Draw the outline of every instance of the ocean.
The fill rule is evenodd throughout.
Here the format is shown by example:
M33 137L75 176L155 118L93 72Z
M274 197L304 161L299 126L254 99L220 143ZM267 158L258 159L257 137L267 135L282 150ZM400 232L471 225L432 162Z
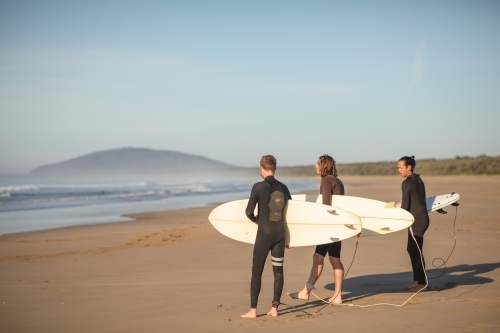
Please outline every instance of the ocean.
M245 180L214 180L192 181L173 180L95 181L46 181L29 179L2 177L0 181L0 234L6 234L87 224L124 221L131 219L121 215L126 214L207 206L212 204L247 198L253 185L259 179ZM294 180L285 182L291 192L294 192L318 188L318 180Z

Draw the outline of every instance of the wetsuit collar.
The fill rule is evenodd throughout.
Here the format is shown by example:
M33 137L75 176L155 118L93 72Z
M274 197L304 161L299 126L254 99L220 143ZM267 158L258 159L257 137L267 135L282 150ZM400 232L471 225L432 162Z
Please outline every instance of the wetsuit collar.
M267 176L263 179L265 180L270 179L274 179L274 176L272 175L268 175L270 176Z

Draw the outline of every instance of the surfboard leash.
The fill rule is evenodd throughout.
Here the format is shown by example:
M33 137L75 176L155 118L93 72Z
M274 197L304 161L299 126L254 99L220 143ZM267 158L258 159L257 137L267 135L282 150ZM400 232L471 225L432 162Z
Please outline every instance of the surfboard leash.
M424 272L426 279L426 284L424 287L417 291L404 302L402 304L384 303L379 303L366 305L348 304L333 304L330 302L328 302L318 296L311 290L311 293L319 300L327 304L315 313L319 312L329 305L334 306L347 306L363 308L369 307L380 306L392 306L401 307L405 305L413 298L419 293L427 288L429 279L436 279L442 276L445 272L447 267L446 264L450 258L456 246L457 241L456 232L456 221L458 214L458 202L456 202L451 205L456 207L456 213L454 219L453 225L454 237L454 244L452 249L446 260L439 257L433 259L432 264L434 268L439 268L444 266L443 270L440 275L435 277L429 278L424 267ZM360 234L358 234L354 255L350 265L342 281L342 285L355 259L359 238ZM410 226L410 230L412 237L416 244L419 251L420 257L423 265L423 256L420 248L414 236L412 228ZM443 263L437 266L433 263L437 260L441 260ZM338 292L333 298L334 299L338 296ZM339 292L339 294L342 290L342 286Z
M456 230L456 221L458 213L458 206L459 206L458 202L456 202L451 205L456 207L456 212L453 224L454 240L454 244L452 249L449 255L446 260L444 260L440 257L433 258L432 265L434 268L438 268L443 267L442 273L438 275L439 276L428 278L431 279L436 279L442 276L445 272L447 267L446 264L450 258L452 254L453 253L457 243ZM436 266L434 263L437 260L441 260L442 264Z
M404 302L402 304L384 303L379 303L366 305L348 304L332 304L331 302L327 302L323 299L319 297L313 292L311 292L317 299L327 304L322 308L315 313L317 313L325 308L329 305L337 307L345 306L363 308L379 306L390 306L401 307L405 305L413 298L419 293L427 288L428 284L428 277L424 267L424 272L426 279L426 283L424 287L417 291ZM419 251L420 257L423 266L423 258L421 250L414 236L411 226L409 229L411 233L412 237L416 244ZM348 270L344 278L347 276ZM354 254L352 263L354 260ZM357 250L357 243L356 248Z
M361 234L360 232L357 236L355 245L355 249L352 260L345 274L344 275L340 289L338 293L334 295L333 299L334 299L341 293L343 284L353 264L356 255ZM315 313L318 313L327 306L329 305L333 305L332 303L324 301L324 300L320 298L312 291L314 289L310 289L310 291L317 299L322 301L327 304L322 308Z

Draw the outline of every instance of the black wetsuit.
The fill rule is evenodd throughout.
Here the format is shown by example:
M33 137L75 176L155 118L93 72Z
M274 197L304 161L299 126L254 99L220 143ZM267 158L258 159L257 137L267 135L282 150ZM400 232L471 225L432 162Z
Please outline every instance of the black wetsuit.
M251 284L251 308L256 308L261 287L261 277L267 256L270 250L274 276L274 295L273 302L279 303L284 283L283 270L285 243L284 209L289 199L291 199L290 193L287 187L272 176L268 176L261 182L257 183L253 186L248 204L246 210L247 217L252 221L258 223L258 229L253 252L253 260ZM258 202L258 215L254 216L254 210Z
M326 205L332 205L332 195L344 195L344 186L340 179L332 175L329 175L322 178L320 186L320 194L322 194L322 203ZM317 253L324 257L325 257L327 253L330 257L340 258L342 242L340 240L339 242L329 243L316 246L315 253Z
M425 260L423 260L423 236L429 225L429 218L426 206L426 200L425 185L418 174L412 174L405 179L402 184L402 200L401 207L411 213L415 220L411 228L415 237L414 241L409 228L407 250L410 256L413 272L413 279L421 285L427 284L424 271L425 267ZM418 242L418 248L415 243L415 239Z

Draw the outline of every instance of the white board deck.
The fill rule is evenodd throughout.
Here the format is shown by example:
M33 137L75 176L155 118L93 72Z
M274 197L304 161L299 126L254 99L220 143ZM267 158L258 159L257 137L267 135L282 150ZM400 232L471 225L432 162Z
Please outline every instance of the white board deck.
M385 202L364 198L339 195L332 195L332 206L352 213L359 216L362 222L362 229L361 236L366 237L387 234L405 229L412 225L414 221L413 215L405 210L389 205ZM292 199L295 200L322 203L322 195L318 194L313 195L299 194L292 194Z
M356 215L344 210L325 205L302 201L297 201L289 200L285 210L285 244L293 247L310 246L328 243L345 239L355 236L362 231L361 219ZM257 224L250 221L245 213L245 211L249 200L239 200L223 204L215 208L209 215L209 220L216 230L228 237L235 240L251 244L254 244L257 232Z
M449 194L445 194L426 198L426 207L428 212L438 211L439 210L445 207L455 203L460 199L460 195L457 193L453 192ZM396 207L400 207L402 205L398 204L397 203Z

